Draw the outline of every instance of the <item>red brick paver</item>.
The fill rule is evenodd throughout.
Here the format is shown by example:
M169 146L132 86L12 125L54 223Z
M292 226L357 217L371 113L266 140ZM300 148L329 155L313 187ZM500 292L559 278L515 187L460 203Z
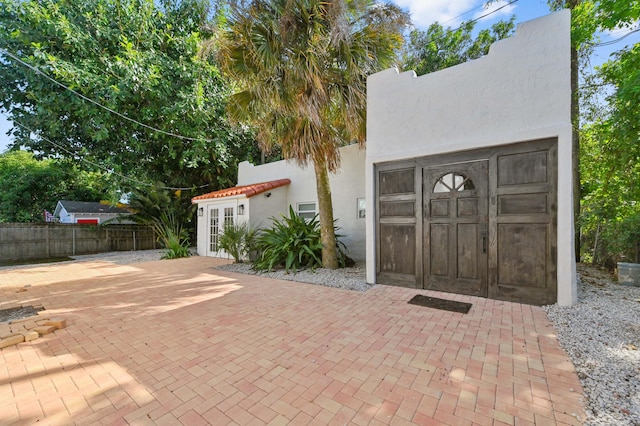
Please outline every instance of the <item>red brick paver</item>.
M572 364L557 342L553 329L541 308L471 297L383 286L361 293L223 272L211 268L221 260L199 257L123 266L102 262L71 263L0 271L0 307L41 303L50 315L67 319L67 327L36 340L0 350L0 424L206 424L248 424L461 425L580 424L582 391ZM474 303L470 313L465 315L410 305L406 302L417 293Z

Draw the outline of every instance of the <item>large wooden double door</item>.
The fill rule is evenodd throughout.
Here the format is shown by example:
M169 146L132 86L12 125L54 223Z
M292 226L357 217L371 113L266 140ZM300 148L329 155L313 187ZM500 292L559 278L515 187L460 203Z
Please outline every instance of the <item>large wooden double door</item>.
M555 303L557 294L557 139L536 141L376 165L376 219L377 283L435 290L535 304Z

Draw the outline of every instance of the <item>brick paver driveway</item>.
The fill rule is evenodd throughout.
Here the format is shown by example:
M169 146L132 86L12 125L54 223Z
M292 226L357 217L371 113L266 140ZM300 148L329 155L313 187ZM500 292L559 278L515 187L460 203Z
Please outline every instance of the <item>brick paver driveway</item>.
M221 260L196 258L118 266L107 262L82 262L0 271L0 308L18 304L44 304L48 314L67 318L67 329L0 351L0 424L243 424L352 424L356 425L401 424L494 424L579 424L572 414L583 415L580 403L583 394L572 364L558 344L543 311L535 307L462 296L381 286L363 293L223 272L211 268ZM470 313L465 315L410 305L406 302L417 293L446 297L474 303Z

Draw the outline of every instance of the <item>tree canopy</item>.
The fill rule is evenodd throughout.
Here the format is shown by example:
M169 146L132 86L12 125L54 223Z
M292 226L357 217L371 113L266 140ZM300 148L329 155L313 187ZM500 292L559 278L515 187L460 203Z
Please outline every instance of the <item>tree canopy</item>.
M189 187L210 184L211 190L234 184L237 162L259 154L251 131L245 126L230 126L226 119L225 107L229 89L211 58L198 56L200 42L212 35L207 0L85 0L81 2L73 0L0 0L0 107L14 124L13 130L15 145L25 147L43 157L56 156L87 159L107 167L120 175L147 182L163 181L172 186ZM134 180L122 179L121 186L135 186Z
M68 161L62 160L37 160L33 154L23 151L11 151L0 155L0 189L0 222L23 222L44 221L43 213L45 209L53 213L58 200L71 199L79 201L98 201L108 197L108 181L100 173L88 172L84 171Z
M582 91L584 107L582 134L584 142L581 152L581 168L583 195L581 224L589 244L586 259L613 267L616 260L628 260L640 262L640 155L640 43L630 45L625 45L591 75L585 75ZM590 28L598 30L611 30L624 27L628 34L640 17L640 3L615 0L610 2L586 1L579 4L579 22L589 21ZM593 36L589 42L598 41Z
M411 32L407 50L401 67L406 70L414 70L418 76L453 66L474 59L480 58L488 53L491 44L512 34L514 29L515 15L507 21L500 21L492 25L490 29L484 29L478 32L474 39L474 33L476 22L472 21L463 22L457 29L446 28L437 22L431 24L426 31L416 29Z
M281 147L284 158L295 160L301 165L312 163L315 171L323 248L322 258L324 267L335 268L338 264L328 172L337 170L340 164L339 147L352 142L364 143L366 122L366 79L368 75L392 65L403 42L401 32L409 18L392 4L379 4L369 0L338 0L330 2L319 0L254 0L246 7L234 7L218 51L222 69L238 82L240 89L230 97L229 111L236 119L249 121L257 127L259 143L267 150L275 146Z

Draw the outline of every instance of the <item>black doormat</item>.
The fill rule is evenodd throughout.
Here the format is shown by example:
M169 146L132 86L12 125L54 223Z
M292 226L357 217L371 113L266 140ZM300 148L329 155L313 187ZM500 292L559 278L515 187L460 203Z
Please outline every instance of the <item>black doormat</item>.
M437 298L421 295L415 295L408 303L410 304L432 308L467 314L472 306L472 304L468 303L449 300Z

